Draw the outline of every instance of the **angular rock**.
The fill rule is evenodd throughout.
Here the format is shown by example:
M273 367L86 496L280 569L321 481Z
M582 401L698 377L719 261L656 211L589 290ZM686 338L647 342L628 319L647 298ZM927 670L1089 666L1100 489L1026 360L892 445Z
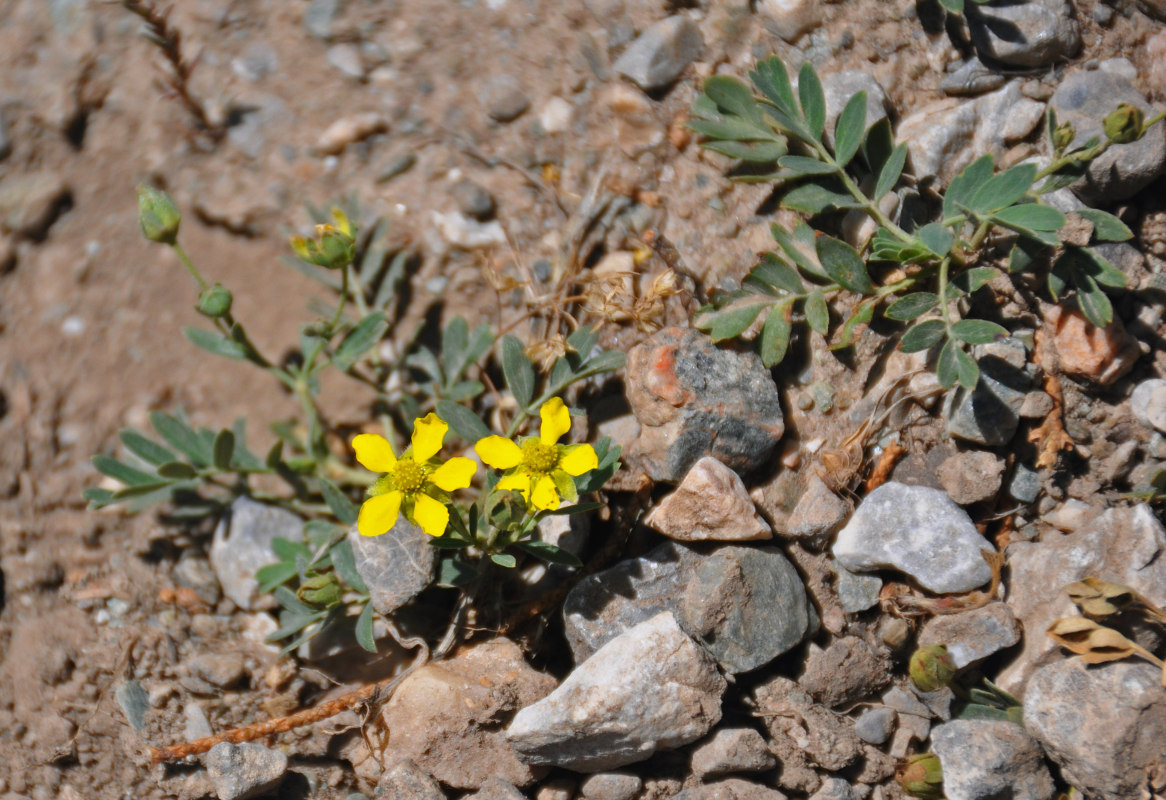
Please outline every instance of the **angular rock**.
M463 179L454 184L450 190L450 195L464 215L483 221L492 216L495 210L495 200L488 190L473 181Z
M972 392L960 387L946 395L943 408L949 434L954 437L986 446L1000 446L1008 443L1018 429L1020 409L1032 383L1025 373L1001 359L990 355L979 358L980 378Z
M580 783L580 796L586 800L630 800L638 794L644 783L639 776L630 773L610 772L591 774Z
M1081 46L1081 34L1071 3L1066 0L1026 0L1022 2L995 2L986 5L970 4L964 8L973 42L981 56L1007 65L1021 67L1044 67L1076 55Z
M1014 499L1022 503L1031 503L1035 501L1041 490L1041 478L1038 472L1022 464L1018 464L1009 486L1009 495Z
M848 614L858 613L872 607L878 602L883 583L881 578L875 575L866 575L853 573L834 563L835 579L835 587L841 607Z
M255 573L263 567L279 561L272 548L273 539L282 538L297 542L303 541L303 519L284 509L259 503L241 496L232 503L227 515L220 521L215 531L209 554L209 559L226 596L243 610L255 610L273 608L276 604L270 595L259 595Z
M767 786L736 778L728 778L714 783L700 784L683 790L673 796L671 800L787 800L787 796L781 792Z
M1146 797L1146 788L1162 768L1163 744L1166 740L1166 690L1160 685L1161 670L1141 662L1128 661L1089 666L1077 657L1047 665L1032 675L1024 696L1024 726L1038 740L1050 758L1057 763L1065 780L1088 796L1110 800L1133 800Z
M806 478L806 488L799 498L796 505L780 531L784 535L815 540L823 539L836 531L845 521L851 511L851 506L836 494L814 473Z
M716 348L708 337L697 330L672 327L661 330L629 352L627 371L627 396L634 414L643 427L636 455L649 476L656 480L677 482L700 457L710 454L742 476L768 463L785 428L776 385L756 354Z
M516 753L499 728L508 713L545 697L555 685L553 677L534 671L526 663L518 646L505 638L496 638L458 653L455 657L420 668L403 681L382 711L383 729L390 731L390 749L395 758L407 758L442 783L460 789L481 789L493 777L518 785L529 785L537 775Z
M71 189L63 176L55 172L38 171L21 174L8 174L0 185L0 232L9 232L17 236L37 240L43 239L64 208L71 203Z
M281 781L287 770L288 760L286 753L249 742L238 744L223 742L211 749L205 760L207 772L220 800L244 800L264 794L274 789Z
M977 530L966 513L941 491L889 482L875 489L861 502L852 518L840 532L832 549L833 554L846 569L857 571L891 568L907 574L929 591L940 593L968 592L991 580L991 570L980 553L991 546Z
M191 673L214 686L225 689L233 688L242 683L247 674L242 659L239 655L204 653L191 658L187 664Z
M947 646L949 655L957 668L962 669L1020 641L1020 626L1006 603L993 602L981 608L968 610L957 614L932 617L923 627L918 638L918 646L942 644Z
M374 796L379 800L445 800L445 796L436 780L410 760L401 759L387 769L378 780Z
M896 720L896 713L894 709L888 708L873 708L865 711L855 720L855 732L858 737L869 744L880 745L886 742L890 737L894 729Z
M770 748L782 764L777 783L780 787L811 793L820 787L820 778L809 765L815 765L829 771L840 771L858 760L863 753L862 746L849 719L840 717L813 701L810 695L789 679L777 675L754 689L756 708L771 737Z
M1058 657L1057 648L1045 632L1056 618L1076 615L1076 610L1064 590L1065 585L1092 576L1130 586L1159 606L1166 604L1166 530L1148 505L1140 504L1133 507L1112 508L1081 529L1070 534L1049 536L1038 542L1013 542L1007 550L1010 573L1008 605L1023 627L1023 649L1020 655L1002 671L997 681L1005 689L1019 696L1025 682L1038 667Z
M508 741L530 764L551 764L582 772L605 771L648 758L658 750L676 748L702 737L721 717L720 701L727 684L718 671L712 657L683 632L670 612L664 612L610 641L574 671L548 697L519 711L506 732Z
M1110 203L1128 198L1148 185L1161 173L1166 162L1166 133L1158 124L1149 129L1141 139L1132 143L1113 146L1091 163L1085 176L1070 187L1079 196L1088 203ZM1072 123L1077 133L1072 146L1077 146L1096 136L1104 138L1103 119L1123 101L1141 109L1148 119L1154 112L1142 94L1129 82L1108 72L1097 70L1074 73L1061 82L1048 104L1056 113L1059 121Z
M1008 796L1014 800L1049 800L1055 795L1055 786L1045 763L1040 745L1020 726L1008 721L970 720L954 720L937 726L931 733L932 749L942 764L944 794L950 800L990 800Z
M510 122L522 115L529 107L530 101L517 77L510 74L501 74L488 78L478 93L478 98L490 119L502 123Z
M664 498L645 518L644 523L672 539L685 542L702 541L754 541L772 538L772 531L756 511L752 500L738 474L711 457L703 457L694 464L675 491Z
M993 453L985 451L970 451L956 454L944 461L939 470L939 476L942 487L953 501L960 505L970 505L993 497L1000 491L1005 463L1003 459Z
M382 535L368 537L360 535L355 524L348 530L347 539L353 553L356 569L369 591L371 602L378 613L389 616L432 583L438 550L430 545L428 536L402 515L392 529Z
M756 9L766 29L786 42L792 43L805 33L821 24L821 17L818 3L813 0L760 0L756 5Z
M940 82L940 88L944 93L952 96L979 95L999 88L1005 84L1007 80L1006 76L987 67L977 58L972 57L966 61L956 69L948 73Z
M631 80L647 92L652 92L665 88L678 78L687 65L699 56L704 44L703 38L697 25L685 16L670 16L652 25L633 41L612 65L615 71Z
M823 779L822 786L811 796L809 800L859 800L862 796L849 782L844 779L833 777L827 777Z
M1166 380L1160 379L1149 379L1138 384L1130 397L1130 408L1136 418L1151 426L1160 432L1166 433Z
M728 774L736 772L759 772L771 769L778 763L768 749L762 735L752 728L722 728L692 750L690 763L693 774L699 777Z
M859 637L847 636L833 640L825 649L811 645L809 655L797 682L819 702L831 708L849 705L880 690L891 680L891 654L883 647L875 648Z
M510 782L497 778L488 778L478 791L464 796L463 800L527 800L520 790Z
M945 184L978 157L987 153L1001 156L1009 144L1024 138L1035 128L1043 116L1044 105L1021 96L1019 81L1013 81L1002 88L969 101L963 101L950 98L933 103L904 117L898 126L896 139L907 144L915 175L920 178L935 175Z

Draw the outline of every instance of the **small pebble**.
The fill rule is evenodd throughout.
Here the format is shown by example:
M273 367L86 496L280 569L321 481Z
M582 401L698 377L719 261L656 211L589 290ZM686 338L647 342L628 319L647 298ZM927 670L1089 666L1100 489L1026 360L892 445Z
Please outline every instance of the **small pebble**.
M495 199L486 189L471 180L463 179L454 184L450 191L451 196L463 214L481 221L487 221L495 212Z
M875 745L881 745L889 739L894 729L896 718L896 711L891 708L872 708L863 712L855 721L855 732L863 741Z
M510 122L522 115L529 107L530 101L517 78L509 74L500 74L487 79L478 93L478 97L490 119L501 123Z

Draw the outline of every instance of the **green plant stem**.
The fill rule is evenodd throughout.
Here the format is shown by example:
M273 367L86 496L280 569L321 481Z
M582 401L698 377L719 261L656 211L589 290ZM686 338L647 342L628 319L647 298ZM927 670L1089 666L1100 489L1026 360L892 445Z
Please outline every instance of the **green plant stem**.
M201 291L206 291L209 287L197 268L187 254L183 247L177 241L170 245L184 266L198 284Z
M913 242L914 238L895 223L878 207L877 200L873 200L865 194L824 146L817 142L811 142L812 146L819 159L834 167L837 175L849 193L858 201L869 216L903 242Z
M940 300L939 306L942 319L944 323L948 338L952 339L952 330L953 324L949 315L947 294L948 282L948 272L951 259L949 255L940 262L938 270L938 292Z
M329 334L334 332L340 320L348 298L349 290L349 277L351 264L346 264L342 270L342 279L340 291L340 300L328 327Z

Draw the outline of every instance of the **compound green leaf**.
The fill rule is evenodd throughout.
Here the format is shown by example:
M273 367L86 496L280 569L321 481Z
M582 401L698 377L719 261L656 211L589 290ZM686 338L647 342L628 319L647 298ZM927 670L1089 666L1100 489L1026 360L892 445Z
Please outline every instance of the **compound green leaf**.
M788 231L773 223L770 228L771 233L786 254L798 267L803 273L813 278L824 280L828 279L818 260L815 245L816 234L812 228L803 221L799 220L792 231Z
M1098 241L1107 242L1120 242L1130 240L1133 236L1133 232L1119 218L1102 210L1090 208L1083 208L1076 212L1094 225L1093 237Z
M775 305L770 311L764 322L760 339L760 354L763 364L767 368L771 368L783 360L787 352L792 330L790 319L792 309L793 297Z
M949 253L954 241L953 235L949 229L940 223L930 223L916 231L916 235L922 244L932 253L941 258Z
M971 197L968 207L971 211L981 214L996 212L1014 204L1023 198L1034 182L1038 169L1035 163L1023 163L1015 166L989 179L980 186Z
M202 349L213 354L237 360L246 358L247 351L244 345L215 331L189 327L185 327L182 334L191 342Z
M361 356L375 345L382 338L388 327L384 312L378 311L371 313L362 319L348 334L337 349L332 358L333 363L343 371L347 371L359 360Z
M1034 203L1026 203L1005 208L992 215L993 220L1011 229L1023 231L1042 231L1053 232L1059 230L1067 221L1065 215L1057 209L1047 206Z
M952 180L944 196L943 211L945 219L958 216L964 213L961 207L969 207L972 197L984 183L991 179L994 166L993 157L989 154L981 157L968 166Z
M784 63L776 55L757 63L755 69L749 73L749 77L755 87L773 104L775 108L786 116L800 120L801 116L794 98L792 86Z
M840 188L835 188L833 178L820 182L816 181L803 184L788 191L781 199L781 205L789 209L809 214L817 214L831 208L844 209L860 207L850 194Z
M804 311L807 322L812 330L824 336L829 332L829 309L823 292L815 291L806 296Z
M143 472L120 462L113 458L105 455L96 455L90 461L100 473L119 481L127 486L146 485L153 485L159 482L158 475Z
M705 149L720 153L730 158L752 163L771 163L780 159L789 151L784 141L779 142L757 141L753 142L741 141L710 141L702 144Z
M837 168L831 164L809 157L795 155L782 157L777 163L781 168L809 175L825 175L837 173Z
M880 170L872 200L878 201L895 187L902 173L907 155L907 148L905 144L900 144L893 149Z
M708 331L711 338L715 343L740 336L753 322L765 306L765 303L755 301L745 305L731 306L708 315L708 328L703 321L699 328Z
M874 287L867 272L865 263L860 255L849 244L828 235L820 235L816 243L816 250L823 268L829 277L841 286L851 291L861 294L870 294L874 292Z
M865 91L860 91L851 97L838 118L835 128L835 157L840 166L846 166L853 158L861 145L865 131L867 97Z
M321 493L326 503L333 514L342 524L351 525L357 521L358 513L358 507L332 482L325 478L319 478Z
M970 391L974 389L979 377L979 369L974 360L962 348L955 340L948 340L940 352L936 366L936 377L945 388L950 388L958 382L961 386Z
M124 429L118 434L121 440L128 450L148 463L155 466L175 460L173 453L137 431L130 429Z
M899 321L911 321L929 311L937 305L939 300L938 295L927 292L916 292L902 297L887 308L884 314L888 319Z
M825 127L826 110L825 95L819 78L811 62L805 61L799 71L799 80L798 91L802 109L808 128L816 141L820 141Z
M970 344L986 344L1008 336L1008 331L1000 325L986 320L974 319L966 319L956 322L952 327L952 336L958 340Z
M906 354L926 350L933 346L945 338L947 334L944 322L938 319L929 319L916 324L905 332L900 342L899 349Z
M702 90L718 107L743 119L759 130L762 125L760 110L751 90L744 82L730 76L716 75L705 80Z
M514 396L520 408L526 409L533 399L535 376L533 364L525 354L522 344L516 337L508 335L503 338L502 345L502 361L503 373L508 387Z
M750 272L745 281L755 281L784 293L799 294L803 292L805 287L795 268L780 258L773 252L763 254L760 261Z
M212 455L211 449L194 430L176 416L172 416L156 410L150 414L151 424L161 437L171 446L187 457L197 466L204 467L211 463Z

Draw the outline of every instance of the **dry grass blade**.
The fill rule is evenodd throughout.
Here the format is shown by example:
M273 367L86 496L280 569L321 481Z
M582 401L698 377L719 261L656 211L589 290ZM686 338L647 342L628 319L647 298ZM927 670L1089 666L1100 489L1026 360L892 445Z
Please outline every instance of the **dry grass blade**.
M1048 635L1059 645L1082 657L1086 663L1097 664L1138 656L1154 664L1163 670L1163 681L1166 681L1166 663L1116 631L1082 617L1057 619L1047 630Z
M1147 615L1161 623L1166 623L1166 613L1131 587L1092 577L1086 577L1081 581L1070 584L1065 587L1070 598L1086 617L1093 619L1100 619L1135 608L1144 611Z

